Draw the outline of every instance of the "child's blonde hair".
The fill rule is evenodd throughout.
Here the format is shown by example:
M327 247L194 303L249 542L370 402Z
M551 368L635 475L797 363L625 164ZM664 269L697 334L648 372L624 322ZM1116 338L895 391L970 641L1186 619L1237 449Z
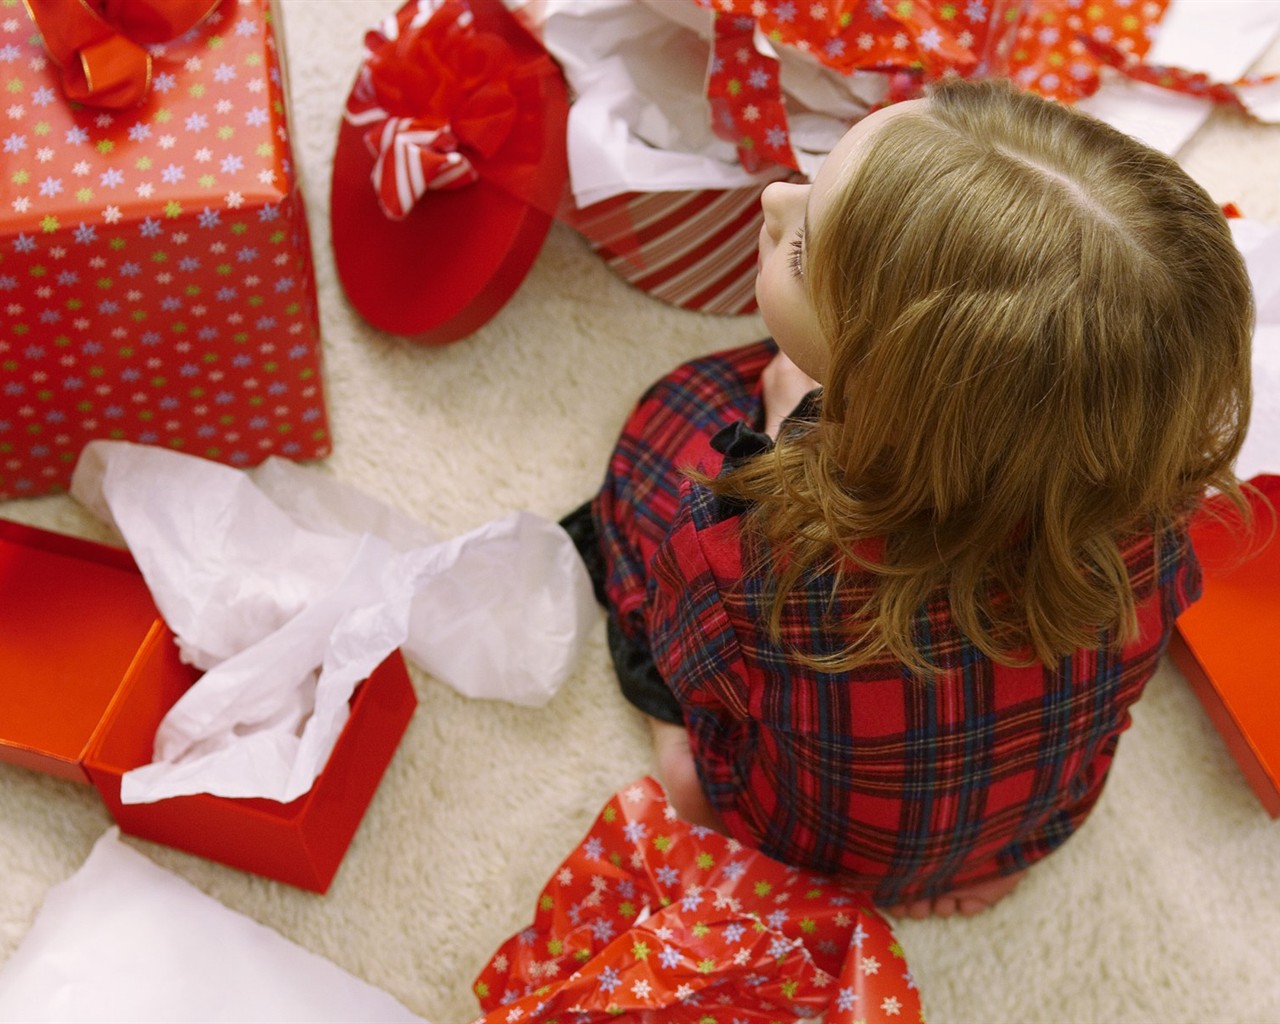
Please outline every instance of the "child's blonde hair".
M818 425L785 430L772 456L753 460L715 482L716 490L755 503L750 519L775 555L774 636L786 592L805 574L851 563L880 575L876 595L851 624L843 654L812 664L834 671L888 656L925 671L911 631L924 601L945 593L956 623L986 655L1008 664L1055 661L1105 635L1127 640L1136 629L1132 588L1120 549L1125 539L1177 524L1212 486L1240 499L1232 468L1249 416L1252 301L1247 274L1219 207L1172 160L1092 118L1000 84L955 81L934 86L921 110L888 120L871 139L849 181L807 239L806 284L830 349ZM869 557L859 541L883 537L883 552Z

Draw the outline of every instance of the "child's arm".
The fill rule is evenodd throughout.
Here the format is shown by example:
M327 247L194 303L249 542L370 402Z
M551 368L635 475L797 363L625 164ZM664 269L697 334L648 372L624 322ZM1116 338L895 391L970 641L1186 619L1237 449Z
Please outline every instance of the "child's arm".
M666 791L669 802L680 818L691 824L704 826L725 833L723 822L706 797L698 777L687 733L684 726L649 717L659 780Z
M761 378L764 413L764 432L775 439L783 419L789 415L809 392L821 385L803 372L783 352L779 352L763 370Z

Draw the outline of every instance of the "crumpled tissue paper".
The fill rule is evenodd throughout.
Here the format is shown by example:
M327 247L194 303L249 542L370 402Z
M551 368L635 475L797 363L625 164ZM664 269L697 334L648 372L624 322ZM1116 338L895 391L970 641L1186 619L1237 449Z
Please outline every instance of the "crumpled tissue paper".
M345 722L351 693L386 656L401 646L410 660L465 695L538 707L552 697L575 663L595 605L590 582L570 539L558 525L528 513L514 513L447 541L366 495L285 460L268 460L254 478L244 471L163 449L114 441L96 441L85 447L72 479L71 494L123 535L185 659L206 673L170 710L157 732L154 761L123 776L123 802L139 803L199 792L290 801L307 792L324 766Z

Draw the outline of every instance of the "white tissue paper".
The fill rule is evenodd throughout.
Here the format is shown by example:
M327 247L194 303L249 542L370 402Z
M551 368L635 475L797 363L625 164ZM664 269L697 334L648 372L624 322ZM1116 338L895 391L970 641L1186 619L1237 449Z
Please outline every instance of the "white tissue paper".
M753 174L741 168L734 147L711 131L709 107L704 94L712 33L712 9L687 0L505 0L506 5L528 22L563 68L574 95L567 128L571 189L580 208L622 193L735 189L768 182L780 176L780 168L770 167ZM1173 0L1162 20L1146 61L1208 73L1213 80L1231 82L1244 75L1280 31L1280 4L1242 0ZM888 78L873 71L844 76L788 45L774 46L757 31L756 49L777 57L793 148L802 171L812 179L826 154L854 121L884 97ZM1105 69L1100 90L1077 105L1166 153L1174 154L1209 116L1210 102L1137 82ZM1245 90L1245 102L1260 120L1280 118L1280 85Z
M1244 75L1280 32L1280 3L1259 3L1254 0L1173 0L1162 19L1144 62L1203 72L1215 81L1232 82ZM1202 125L1213 109L1210 101L1127 79L1116 73L1105 73L1098 92L1080 101L1077 106L1166 154L1174 155ZM1259 119L1275 120L1274 91L1268 90L1245 90L1245 102Z
M622 193L744 188L778 179L779 167L750 174L741 167L734 145L713 134L704 90L712 35L712 11L689 0L506 0L507 4L528 20L562 68L574 94L567 127L570 180L576 204L582 208ZM852 122L884 94L883 76L841 76L819 66L814 60L785 46L777 51L761 36L756 45L780 60L780 84L792 107L792 144L810 174Z
M0 1020L36 1024L233 1024L266 1021L303 1024L378 1022L382 1024L426 1024L391 996L284 938L280 934L226 907L120 841L118 829L112 828L99 839L79 871L50 890L30 931L0 972Z
M1280 228L1245 219L1230 220L1234 239L1244 256L1254 290L1257 320L1253 338L1253 405L1246 439L1235 466L1236 475L1245 480L1262 473L1280 474Z
M156 735L154 762L123 775L122 801L135 804L197 792L289 802L308 790L324 766L345 722L352 691L384 658L400 646L413 662L465 695L539 707L553 696L575 663L595 606L589 579L570 539L558 525L528 513L515 513L448 541L383 504L310 469L271 458L254 475L187 455L126 442L96 441L85 447L72 479L71 494L121 532L183 654L206 674L169 710Z

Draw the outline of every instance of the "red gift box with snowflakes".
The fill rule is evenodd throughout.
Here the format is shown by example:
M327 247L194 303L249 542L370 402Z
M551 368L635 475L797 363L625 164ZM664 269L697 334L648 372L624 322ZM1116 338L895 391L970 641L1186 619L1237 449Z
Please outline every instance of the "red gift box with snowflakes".
M144 71L141 100L112 108L67 98L74 61L58 62L53 36L67 29L74 5L0 0L0 321L0 499L37 495L65 487L81 448L92 438L111 438L165 446L238 466L255 465L271 454L303 460L329 454L330 440L323 394L318 310L304 206L289 142L285 80L272 0L211 0L197 22L172 39L140 45L128 38L135 23L112 23L86 3L99 43L131 49ZM166 0L139 0L140 13L173 14ZM125 0L109 6L111 16L135 7Z

